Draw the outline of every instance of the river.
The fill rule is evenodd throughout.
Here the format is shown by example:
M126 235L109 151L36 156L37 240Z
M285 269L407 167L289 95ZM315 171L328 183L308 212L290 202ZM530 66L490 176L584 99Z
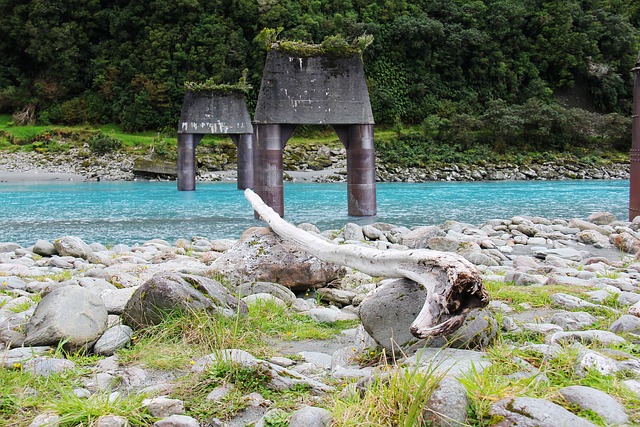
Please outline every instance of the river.
M234 183L199 183L195 192L178 192L175 182L60 182L54 183L0 183L0 241L31 245L38 239L52 240L63 235L76 235L88 242L136 244L154 238L165 239L172 243L178 238L201 236L209 238L238 238L246 228L263 224L253 218L253 211ZM586 218L590 213L607 210L623 220L627 219L629 180L577 180L573 181L514 181L402 183L379 183L377 187L378 213L377 217L357 218L347 216L346 184L285 183L285 218L294 223L311 222L323 230L340 228L347 222L366 224L378 221L407 226L440 224L449 219L478 225L489 219L504 219L519 215L552 218Z

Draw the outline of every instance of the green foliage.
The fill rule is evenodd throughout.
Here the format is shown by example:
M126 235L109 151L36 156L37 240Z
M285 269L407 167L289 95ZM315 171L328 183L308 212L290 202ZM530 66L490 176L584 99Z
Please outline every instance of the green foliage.
M237 84L223 84L217 83L210 79L202 83L190 82L185 82L185 89L196 92L201 91L208 91L219 94L226 95L238 92L247 95L253 87L247 82L248 69L245 69L241 78Z
M631 113L632 69L640 43L640 7L630 0L554 1L523 2L514 0L393 2L379 0L370 2L333 1L329 2L270 1L204 2L185 1L125 2L75 2L60 0L54 4L33 0L20 3L0 2L0 24L4 31L0 46L0 112L11 113L33 106L40 124L116 123L128 131L157 130L167 126L175 128L185 90L184 82L236 82L247 68L247 85L259 87L265 52L256 48L256 43L301 55L362 53L374 115L378 124L392 124L397 117L404 123L417 124L436 113L441 119L452 120L438 109L446 101L457 107L458 120L446 136L464 147L497 134L495 145L508 148L512 131L526 127L530 144L561 149L575 142L558 142L567 136L555 131L566 124L552 120L554 96L577 100L581 108L626 116ZM539 112L529 123L517 123L518 114L509 107L526 105L531 98L541 101ZM460 132L468 118L481 118L489 109L486 137ZM249 89L246 95L250 106L255 105L257 92Z
M97 132L89 141L89 146L92 152L100 155L112 152L118 150L122 147L122 142L119 140L109 135L105 134L101 132Z

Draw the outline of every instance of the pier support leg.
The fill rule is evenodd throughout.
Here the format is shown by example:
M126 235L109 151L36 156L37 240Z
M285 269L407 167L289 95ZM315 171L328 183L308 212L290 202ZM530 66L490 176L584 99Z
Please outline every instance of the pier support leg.
M629 209L629 221L632 221L636 216L640 215L640 58L632 70L634 74L633 110L632 121L632 147L630 151L630 186Z
M237 188L241 190L253 188L254 182L254 174L253 159L254 155L253 150L253 134L231 134L231 138L237 149Z
M293 133L295 129L295 125L268 124L269 125L255 125L254 164L254 187L255 191L262 199L266 204L282 217L284 216L283 160L283 150L286 143Z
M364 125L349 125L333 126L345 147L347 154L348 214L354 216L373 216L377 213L376 190L375 158L373 125L368 124Z
M196 187L196 147L202 138L203 134L198 134L178 133L178 165L177 186L179 191L193 191Z

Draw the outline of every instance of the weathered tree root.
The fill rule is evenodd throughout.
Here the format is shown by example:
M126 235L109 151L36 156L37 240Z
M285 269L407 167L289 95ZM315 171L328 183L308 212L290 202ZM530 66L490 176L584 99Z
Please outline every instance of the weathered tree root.
M350 267L372 276L395 278L407 278L423 286L427 292L427 298L425 304L410 328L412 334L420 339L450 334L460 327L469 311L474 308L486 306L490 300L475 266L459 255L455 254L424 249L404 250L382 250L349 244L337 245L298 228L284 220L268 206L253 191L246 189L245 196L257 213L280 237L293 242L310 254L324 261Z

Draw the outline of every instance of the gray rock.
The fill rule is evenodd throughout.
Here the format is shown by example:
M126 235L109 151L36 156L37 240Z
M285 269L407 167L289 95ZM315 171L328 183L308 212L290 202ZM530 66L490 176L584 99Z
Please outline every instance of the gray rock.
M344 268L330 263L323 262L301 250L294 244L283 240L268 228L251 228L246 231L235 245L211 264L211 269L223 275L233 282L262 281L275 282L293 289L305 290L309 288L323 287L334 280L339 279L344 273Z
M129 424L127 418L123 416L109 415L100 416L96 421L95 427L127 427Z
M220 401L231 392L234 388L232 384L228 384L221 386L217 387L208 394L205 399L211 401L216 401L216 402Z
M58 421L60 418L59 414L47 413L37 415L27 427L58 427Z
M606 229L606 228L588 221L583 220L579 219L570 219L568 226L570 228L576 228L580 230L594 230L600 233L608 236L611 232Z
M305 362L311 363L319 367L326 368L330 368L332 363L332 356L325 353L308 351L304 351L297 354L302 357Z
M101 297L109 314L122 314L126 305L136 291L137 291L138 287L129 287L131 288L113 289L109 289L105 290L100 293L100 297Z
M56 289L44 296L37 306L33 315L27 323L25 345L31 346L55 345L64 340L64 348L70 352L75 352L81 349L89 349L106 330L108 315L106 308L101 298L94 293L83 288L75 286L64 286Z
M449 237L433 237L428 240L428 248L434 250L438 251L453 252L457 252L462 242L456 239Z
M155 427L200 427L200 423L195 419L189 416L183 415L173 415L155 422L153 425Z
M617 219L612 213L608 212L594 212L586 219L590 222L597 225L607 225L613 222L617 221Z
M476 265L492 266L496 266L501 265L491 257L483 253L479 252L466 252L461 255L470 262Z
M618 294L618 297L617 302L622 305L632 306L633 305L639 302L640 302L640 294L634 292L630 292L624 291Z
M550 296L554 304L560 307L568 310L572 310L580 308L591 307L598 307L596 305L574 296L562 293L556 293Z
M331 412L325 409L316 407L306 406L293 412L290 417L289 422L289 427L327 427L332 425L332 416Z
M539 275L535 275L519 271L509 271L504 278L505 282L513 282L517 286L522 286L541 285L545 283L547 279L546 277Z
M544 259L552 255L560 258L566 260L579 262L585 257L586 253L583 251L579 251L575 249L571 248L547 249L549 248L532 248L532 252L534 253L536 257Z
M362 231L365 237L369 240L386 240L384 233L380 230L370 225L365 225L363 226L362 227Z
M578 241L583 243L592 245L597 244L604 245L609 243L608 237L602 234L595 230L583 230L576 234L576 237Z
M0 290L5 289L12 289L25 290L27 287L27 283L23 280L18 277L13 276L0 277Z
M521 328L526 331L538 333L540 334L547 335L551 333L562 332L563 329L559 326L553 324L545 323L521 323Z
M316 293L320 295L323 301L326 301L332 303L336 303L341 306L347 305L351 304L356 294L355 292L344 290L332 288L316 288Z
M630 315L623 315L618 319L611 325L609 330L614 333L629 332L636 333L636 334L640 333L640 318Z
M339 318L340 313L338 310L334 310L329 308L313 308L308 311L309 315L314 321L318 322L331 323L335 323Z
M116 350L123 348L131 342L131 338L133 334L133 330L129 326L123 325L116 325L106 330L104 334L98 339L93 348L93 352L98 355L109 356L114 354Z
M58 239L54 240L53 245L60 256L68 256L90 260L94 256L94 252L89 245L84 242L81 238L74 236L65 236Z
M620 369L616 361L593 351L587 351L580 354L579 355L576 362L576 371L578 375L585 375L588 371L593 370L597 371L604 375L610 375L619 371Z
M247 304L247 306L251 306L257 304L271 302L279 307L286 308L287 304L282 300L278 298L271 294L265 293L256 293L258 294L253 294L242 298L241 300Z
M560 426L583 427L595 427L595 425L588 421L573 414L562 407L546 400L526 397L517 397L502 400L492 405L488 413L498 421L492 426L499 427L556 427Z
M266 293L273 295L283 301L288 305L290 305L296 300L296 295L288 288L277 283L265 282L247 282L240 285L235 290L240 297L245 297L251 295L251 294Z
M353 240L357 242L360 242L364 240L364 234L361 227L357 224L351 223L353 222L349 222L344 225L344 240Z
M355 331L353 343L355 350L358 352L377 348L378 345L374 339L369 335L365 329L362 324L357 326Z
M565 330L574 331L588 327L595 323L597 320L594 316L586 312L576 312L563 311L554 313L550 319L550 322L559 326Z
M638 397L640 397L640 381L636 380L623 380L622 383L626 388L628 390L632 393L634 394Z
M33 247L33 253L41 256L48 257L59 254L55 247L52 243L46 240L38 239Z
M159 273L140 286L127 304L123 312L122 317L124 323L134 328L160 323L166 313L179 309L188 312L192 310L204 310L231 315L239 314L246 317L248 309L245 303L237 299L222 285L215 280L200 276L176 273Z
M475 309L470 311L463 323L458 330L446 337L451 347L460 348L476 348L481 349L490 345L495 338L499 329L499 325L489 310L485 309Z
M27 372L30 372L36 375L47 377L55 373L60 373L75 368L75 364L71 361L66 359L45 357L35 357L27 361L22 365L22 369Z
M629 308L629 314L638 317L640 317L640 301Z
M11 242L0 242L0 253L6 253L13 252L21 247L19 244Z
M590 410L596 413L606 421L609 425L618 425L625 424L629 421L629 417L625 412L623 405L606 393L590 387L582 386L570 386L559 389L559 392L568 402L576 404L583 410Z
M613 234L609 235L609 239L611 243L624 252L631 254L636 254L640 248L640 239L633 235L627 232L624 232L620 234Z
M600 330L589 330L587 331L581 331L559 332L553 334L547 339L549 343L566 342L578 341L587 344L596 342L604 345L617 344L621 344L626 342L626 340L612 332Z
M401 243L409 248L413 249L418 248L427 248L429 240L434 237L443 237L446 235L443 230L436 226L424 226L420 227L417 227L402 236Z
M429 421L433 427L455 427L467 424L467 408L469 404L469 399L466 388L456 379L450 376L446 376L442 378L430 397L423 412L426 416L426 421Z
M491 361L486 357L486 353L479 351L448 348L439 348L425 347L418 350L414 355L409 357L402 361L402 365L415 366L422 371L432 374L438 374L449 375L458 378L468 374L472 369L479 373L483 372L485 368L491 366Z
M21 365L29 360L39 356L49 354L52 350L52 348L48 346L42 346L38 347L20 347L0 352L0 362L4 368L13 368L17 365Z
M390 354L406 344L417 340L410 332L409 327L423 307L426 296L426 291L412 280L399 279L384 283L366 296L360 305L359 314L364 328L369 335Z
M185 413L184 403L182 400L163 397L158 397L156 398L148 399L143 402L143 406L146 406L149 412L152 416L160 418L164 417L168 417L172 415L179 415Z
M544 285L552 285L573 286L591 288L595 286L595 282L592 280L587 280L576 277L568 276L560 274L554 274L549 276Z

